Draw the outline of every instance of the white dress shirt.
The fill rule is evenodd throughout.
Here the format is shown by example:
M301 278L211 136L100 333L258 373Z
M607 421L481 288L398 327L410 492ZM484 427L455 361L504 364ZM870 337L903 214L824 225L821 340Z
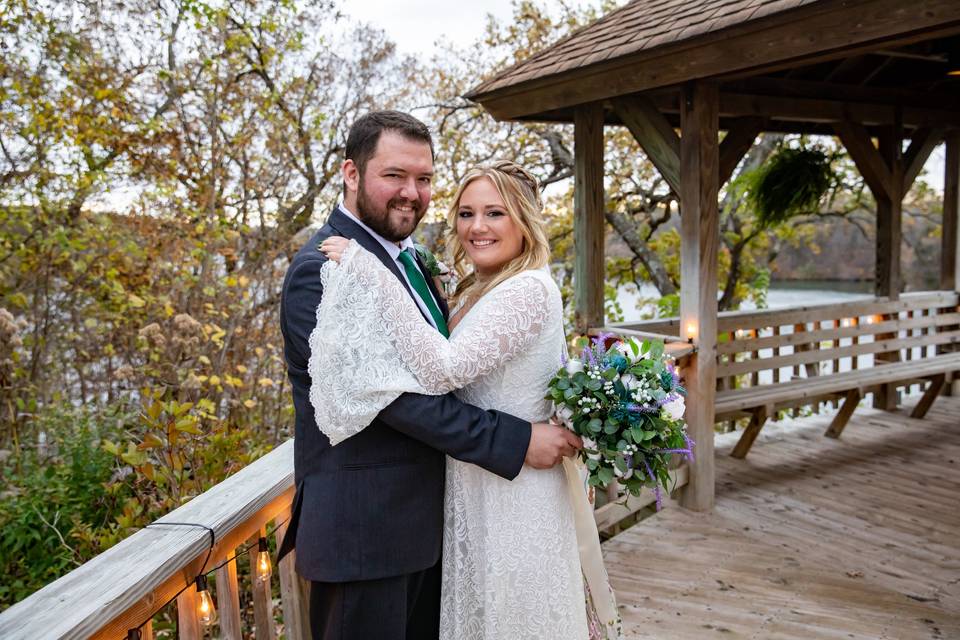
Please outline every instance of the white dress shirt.
M415 250L415 244L410 237L405 238L398 244L385 239L367 225L341 203L337 206L345 215L364 229L375 239L379 242L388 254L395 262L409 289L414 294L413 298L430 324L436 328L436 324L426 304L417 293L407 277L405 265L399 260L400 252L409 249ZM438 309L442 309L438 301L434 299ZM428 274L423 274L425 278L432 277Z

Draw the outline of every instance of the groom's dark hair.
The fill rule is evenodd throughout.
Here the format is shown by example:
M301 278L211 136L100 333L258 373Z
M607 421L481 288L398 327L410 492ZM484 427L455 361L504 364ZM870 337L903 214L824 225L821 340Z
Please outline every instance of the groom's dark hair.
M383 110L368 112L353 123L348 135L345 151L345 159L352 159L362 177L368 161L374 153L381 135L383 131L393 131L408 139L429 144L432 158L434 154L433 141L429 130L425 124L407 113L391 110Z

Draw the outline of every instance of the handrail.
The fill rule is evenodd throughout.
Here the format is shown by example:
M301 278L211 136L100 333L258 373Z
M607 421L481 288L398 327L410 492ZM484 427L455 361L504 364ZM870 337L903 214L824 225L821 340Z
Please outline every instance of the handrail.
M828 303L773 309L719 312L717 328L718 332L767 326L838 317L890 313L925 308L958 305L958 294L954 291L922 291L902 294L898 300L892 301L885 297L877 297L837 303ZM615 323L608 325L611 331L627 330L658 333L677 337L680 329L680 319L675 317Z
M289 511L293 496L293 443L291 439L200 495L18 603L0 614L0 638L10 640L102 638L107 639L125 638L128 630L140 627L187 587L187 591L178 597L179 634L181 638L199 638L194 611L179 610L193 602L192 582L201 571L205 573L233 556L236 549L257 536L271 520L282 520ZM287 638L308 637L296 625L304 626L303 594L297 591L291 555L283 561L280 574ZM655 500L651 491L640 497L599 507L594 511L599 528L606 529ZM230 603L222 601L226 593L237 599L236 570L217 574L217 594L222 630ZM678 487L686 484L688 471L685 464L671 473ZM161 526L165 523L195 523L202 526ZM204 526L214 531L214 544L211 552L209 531ZM233 616L239 621L239 606L233 606ZM241 637L235 633L224 633L224 637ZM232 584L221 584L221 575Z
M291 439L179 508L160 518L149 527L139 531L0 614L0 637L6 640L46 638L124 638L129 628L135 628L150 618L183 588L190 584L198 573L233 555L234 550L289 508L293 495L293 443ZM181 522L202 524L213 529L215 544L207 567L201 567L210 547L210 533L202 527L160 526L165 522Z

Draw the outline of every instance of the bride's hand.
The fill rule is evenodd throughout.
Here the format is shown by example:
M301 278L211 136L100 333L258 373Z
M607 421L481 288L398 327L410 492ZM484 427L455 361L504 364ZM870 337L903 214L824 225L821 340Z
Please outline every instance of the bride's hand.
M349 240L339 236L331 236L324 240L319 247L322 252L330 259L339 263L345 250L348 246Z

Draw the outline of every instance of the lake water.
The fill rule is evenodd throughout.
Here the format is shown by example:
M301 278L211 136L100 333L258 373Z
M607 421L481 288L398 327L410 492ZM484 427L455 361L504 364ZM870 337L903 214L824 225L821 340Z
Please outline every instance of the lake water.
M768 308L780 308L816 304L823 304L848 301L873 297L873 283L856 281L812 281L779 281L772 283L767 298ZM618 298L624 314L624 321L641 321L642 311L637 304L642 299L656 299L660 295L652 285L643 285L639 291L634 287L621 287ZM754 308L752 304L743 304L742 309Z

